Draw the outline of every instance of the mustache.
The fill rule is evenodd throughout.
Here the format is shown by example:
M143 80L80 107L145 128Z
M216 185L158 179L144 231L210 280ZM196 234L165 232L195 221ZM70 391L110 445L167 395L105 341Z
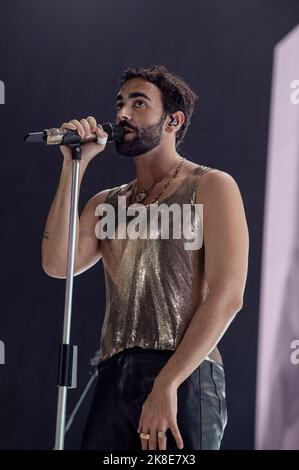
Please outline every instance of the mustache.
M137 129L130 124L126 122L119 122L119 126L124 127L125 127L134 131L137 131Z

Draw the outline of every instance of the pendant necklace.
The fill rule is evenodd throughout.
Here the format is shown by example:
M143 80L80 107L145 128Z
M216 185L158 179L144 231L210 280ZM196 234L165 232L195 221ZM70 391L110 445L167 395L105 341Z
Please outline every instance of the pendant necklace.
M138 186L136 182L135 185L134 183L132 193L133 191L134 198L137 203L142 203L142 202L149 194L151 190L159 181L155 181L148 189L140 189L138 192ZM183 164L184 159L181 155L180 161L176 168L174 172L170 177L164 186L162 190L153 203L157 203L160 198L164 193L170 184L176 177ZM159 179L161 181L163 178Z

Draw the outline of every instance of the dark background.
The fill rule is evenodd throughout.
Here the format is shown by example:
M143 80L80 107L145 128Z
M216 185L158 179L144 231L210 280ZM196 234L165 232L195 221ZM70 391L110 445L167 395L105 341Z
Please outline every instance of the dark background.
M28 132L59 126L63 121L94 115L99 122L114 121L114 99L119 87L118 77L127 66L163 64L171 71L183 76L200 96L197 109L181 150L194 162L221 169L231 174L238 183L243 197L250 234L250 254L248 278L243 309L237 316L220 345L226 369L229 420L223 442L223 449L253 449L254 435L254 407L262 231L273 46L299 22L299 2L295 0L230 0L156 1L130 0L102 2L97 0L47 1L19 0L0 6L0 78L6 85L6 104L0 107L1 170L0 175L1 229L0 234L1 264L1 299L0 338L6 345L6 365L0 367L0 449L51 449L54 445L57 393L56 381L58 348L62 335L64 296L64 281L48 277L41 269L41 240L47 214L57 186L62 162L59 147L23 144L23 136ZM79 345L79 386L68 393L70 411L73 407L89 377L89 360L99 347L100 331L105 304L104 277L101 263L75 279L72 333L72 342ZM112 143L101 156L92 162L84 179L80 200L80 208L94 194L102 189L116 186L134 178L134 162L118 155ZM66 440L66 449L78 448L90 400L90 394Z

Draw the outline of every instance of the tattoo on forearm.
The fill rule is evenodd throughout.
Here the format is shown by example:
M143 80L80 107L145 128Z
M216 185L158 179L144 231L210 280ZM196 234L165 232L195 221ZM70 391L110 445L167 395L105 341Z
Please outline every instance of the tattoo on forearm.
M44 238L49 239L49 232L45 231L44 234Z

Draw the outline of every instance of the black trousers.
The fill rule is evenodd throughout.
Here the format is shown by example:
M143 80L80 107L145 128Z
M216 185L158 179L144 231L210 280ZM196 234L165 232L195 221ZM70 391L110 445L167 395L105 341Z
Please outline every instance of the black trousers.
M174 351L146 349L135 347L123 351L100 363L98 367L99 373L93 400L83 436L81 450L138 450L142 449L140 436L137 432L142 406L151 390L157 375ZM227 419L227 412L225 394L225 379L223 366L214 362L206 360L178 387L178 404L177 423L184 442L184 450L219 449ZM179 450L169 428L167 432L167 450Z

